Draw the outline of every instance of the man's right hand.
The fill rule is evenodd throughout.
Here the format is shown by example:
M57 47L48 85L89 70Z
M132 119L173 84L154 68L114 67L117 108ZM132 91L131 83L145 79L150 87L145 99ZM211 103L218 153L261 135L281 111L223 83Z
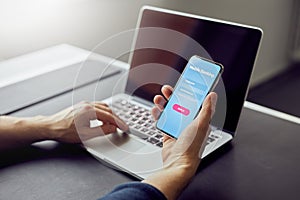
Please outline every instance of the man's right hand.
M145 179L144 182L153 185L165 194L168 199L175 199L194 175L200 162L199 153L203 152L207 135L209 131L209 124L213 114L214 114L217 98L217 93L211 92L205 99L198 115L180 135L177 140L164 134L162 154L164 167L161 171ZM152 115L156 120L159 116L173 91L172 87L167 85L162 87L162 95L158 95L154 97L155 106L152 110Z

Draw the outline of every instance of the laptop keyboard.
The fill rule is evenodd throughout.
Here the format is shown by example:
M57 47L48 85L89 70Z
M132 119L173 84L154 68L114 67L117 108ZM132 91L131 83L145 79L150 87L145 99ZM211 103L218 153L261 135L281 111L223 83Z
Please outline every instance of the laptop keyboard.
M144 108L132 102L129 102L125 100L118 100L113 103L112 108L115 114L118 116L128 124L131 133L139 137L152 144L162 147L163 133L160 131L156 129L154 120L153 119L150 113L150 110Z
M135 135L150 143L159 147L162 147L163 143L162 141L163 139L163 132L159 131L155 126L155 122L153 119L149 110L134 103L135 102L130 102L123 99L122 99L115 101L112 106L112 108L113 112L128 124L130 132ZM218 135L210 134L208 138L207 137L207 141L206 145L207 145L213 142L220 137Z

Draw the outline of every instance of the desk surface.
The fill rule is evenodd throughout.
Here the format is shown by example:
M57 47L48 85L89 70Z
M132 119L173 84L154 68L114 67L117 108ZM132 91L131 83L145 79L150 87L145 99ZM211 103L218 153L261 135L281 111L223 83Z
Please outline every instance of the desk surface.
M300 126L295 124L244 108L242 114L237 136L233 141L203 160L194 179L181 195L180 199L254 199L299 199L300 195L300 171L299 147L300 141ZM64 144L51 143L40 146L32 146L0 155L1 166L0 173L0 199L96 199L111 190L115 185L135 179L124 173L109 168L99 162L80 147Z
M180 199L239 199L281 199L300 199L300 180L299 176L300 162L298 150L298 144L300 144L300 125L279 119L260 113L245 108L242 113L237 137L231 142L203 160L194 179L181 195ZM0 199L7 200L22 199L26 200L39 199L73 199L96 199L111 190L115 185L125 182L137 180L128 175L110 168L99 162L79 146L48 142L38 145L34 145L24 148L0 154ZM43 102L13 114L17 116L28 116L40 114L50 114L70 105L75 96L67 93ZM100 96L90 95L90 91L94 91L95 85L92 84L78 90L77 98L90 100L94 98L100 99L110 94L110 90L98 92ZM101 82L103 88L109 87L116 79L112 78Z

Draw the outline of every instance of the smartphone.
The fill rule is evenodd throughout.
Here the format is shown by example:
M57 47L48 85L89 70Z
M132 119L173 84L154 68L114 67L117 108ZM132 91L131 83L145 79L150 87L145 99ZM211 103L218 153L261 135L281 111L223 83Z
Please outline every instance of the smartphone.
M185 68L176 84L174 90L158 120L156 124L157 129L158 129L165 133L174 138L178 138L180 134L192 121L197 115L201 108L203 102L206 96L213 90L217 83L224 69L224 67L219 63L194 55L189 60Z

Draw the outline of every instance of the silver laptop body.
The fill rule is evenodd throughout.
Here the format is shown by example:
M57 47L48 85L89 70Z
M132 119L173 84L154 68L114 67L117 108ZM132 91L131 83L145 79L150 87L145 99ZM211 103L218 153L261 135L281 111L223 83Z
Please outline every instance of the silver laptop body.
M224 78L216 88L216 92L221 96L217 105L216 119L211 122L211 132L201 158L206 156L231 140L235 135L240 114L248 89L249 82L260 43L262 31L258 28L240 24L159 8L144 6L140 11L136 33L130 58L130 67L126 75L126 87L123 93L118 94L102 101L110 105L113 111L129 125L130 129L128 133L119 132L99 137L83 142L86 149L98 159L117 169L128 173L140 179L145 178L163 167L161 154L163 134L155 128L155 123L150 113L153 106L152 99L155 94L160 94L159 88L164 84L175 85L186 60L193 55L209 53L209 57L225 65ZM161 42L158 38L167 36L157 36L157 28L163 30L161 34L166 34L165 30L172 30L175 34L180 33L177 38L178 45L172 46L173 50L158 49L151 47L145 48L144 41L149 40L151 45L158 41L160 46ZM180 34L187 35L200 44L204 41L209 41L203 46L205 52L196 48L192 49L190 41L178 41L178 38L185 38ZM241 73L231 66L239 65L239 61L233 61L237 55L237 50L244 55L244 68ZM181 65L181 69L168 71L170 65L173 69ZM243 79L236 80L235 73L239 73ZM228 52L228 42L232 44L233 50ZM217 41L223 39L226 44L218 45ZM246 50L242 51L238 48L244 43ZM222 61L222 51L219 52L219 48L226 52ZM181 54L177 59L176 51ZM210 33L204 33L208 31L213 32L215 36ZM252 42L248 44L246 38ZM234 88L227 89L227 85ZM235 89L235 84L240 86ZM212 39L207 39L208 35ZM143 80L134 80L138 78Z

